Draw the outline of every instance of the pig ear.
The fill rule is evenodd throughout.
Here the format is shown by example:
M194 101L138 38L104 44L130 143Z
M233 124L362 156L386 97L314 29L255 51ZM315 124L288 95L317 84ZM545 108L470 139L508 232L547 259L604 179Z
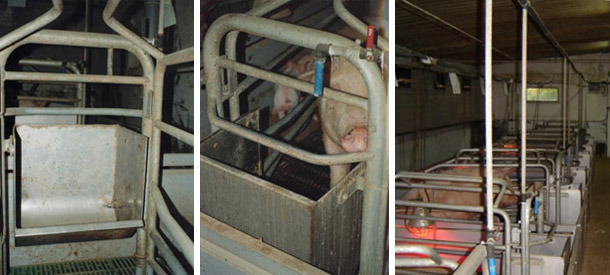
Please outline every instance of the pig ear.
M309 71L313 70L314 60L313 56L305 56L299 66L300 72L301 74Z
M288 60L285 65L284 64L283 70L285 74L292 74L293 70L295 66L295 64L291 61L293 60Z

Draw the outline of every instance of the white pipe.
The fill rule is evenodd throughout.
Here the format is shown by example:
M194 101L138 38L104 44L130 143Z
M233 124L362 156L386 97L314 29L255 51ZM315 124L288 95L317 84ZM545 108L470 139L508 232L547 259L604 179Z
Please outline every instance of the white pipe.
M523 6L522 11L522 64L521 72L522 70L521 91L521 188L522 200L524 199L523 194L526 194L526 166L527 160L526 156L527 146L527 33L528 15L527 8ZM528 239L529 231L529 225L526 221L522 220L521 236L521 245L522 249L521 254L521 274L529 274L529 242L525 241ZM521 203L521 211L524 212L529 211L528 204L522 201Z
M165 21L164 17L165 13L165 0L160 0L159 12L158 31L157 35L160 37L163 37L164 35L164 31Z
M493 0L486 0L485 9L485 123L486 173L486 220L487 230L490 232L494 231L493 214L493 161L492 118L492 22L493 24L492 18Z
M521 194L525 194L526 190L526 164L527 160L526 156L527 142L527 77L527 30L528 16L527 9L523 7L522 12L522 63L521 70L522 74L521 87Z
M563 149L566 149L567 129L567 75L568 69L567 62L567 58L564 57L562 66L563 68L562 92L562 141Z

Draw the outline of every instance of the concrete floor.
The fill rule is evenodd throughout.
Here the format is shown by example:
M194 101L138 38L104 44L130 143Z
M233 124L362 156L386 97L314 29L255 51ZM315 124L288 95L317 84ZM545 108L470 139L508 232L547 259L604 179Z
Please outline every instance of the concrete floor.
M610 267L607 266L610 261L610 159L604 159L600 158L595 160L595 165L592 186L592 194L589 211L589 218L584 247L582 274L610 274Z

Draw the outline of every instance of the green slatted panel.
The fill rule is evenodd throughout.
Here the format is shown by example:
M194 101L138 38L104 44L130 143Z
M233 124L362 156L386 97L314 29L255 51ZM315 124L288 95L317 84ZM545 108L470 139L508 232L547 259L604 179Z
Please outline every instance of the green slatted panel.
M12 268L10 273L14 275L46 275L59 274L82 275L124 275L135 274L135 258L130 257L128 258L118 258L110 259L75 262L58 263L52 264L16 267Z

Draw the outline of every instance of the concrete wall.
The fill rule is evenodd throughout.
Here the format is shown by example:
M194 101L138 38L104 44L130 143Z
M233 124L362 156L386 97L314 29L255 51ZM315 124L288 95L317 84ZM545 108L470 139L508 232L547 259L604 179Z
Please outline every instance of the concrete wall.
M579 117L579 90L583 93L581 116L583 120L588 122L589 132L598 142L607 142L607 124L608 88L607 84L600 84L600 91L589 91L589 86L583 83L579 86L579 77L571 69L569 78L568 99L568 113L570 121L577 121ZM493 89L493 97L494 119L501 119L509 117L520 118L520 71L520 64L517 69L514 64L498 64L493 67L494 75L505 78L515 79L512 89L509 84L505 90L505 83L498 81L494 82ZM557 87L561 94L562 70L562 60L558 58L547 59L528 62L528 87ZM572 57L577 67L590 82L603 82L608 80L609 64L610 58L609 54L594 54ZM561 121L562 100L558 102L548 103L528 103L528 119L536 118L540 121L550 120ZM514 108L506 108L510 97L514 98Z
M456 153L459 149L471 147L472 133L472 124L461 124L454 126L441 128L422 132L421 142L416 145L416 133L396 136L395 158L396 166L396 171L415 171L454 157Z

